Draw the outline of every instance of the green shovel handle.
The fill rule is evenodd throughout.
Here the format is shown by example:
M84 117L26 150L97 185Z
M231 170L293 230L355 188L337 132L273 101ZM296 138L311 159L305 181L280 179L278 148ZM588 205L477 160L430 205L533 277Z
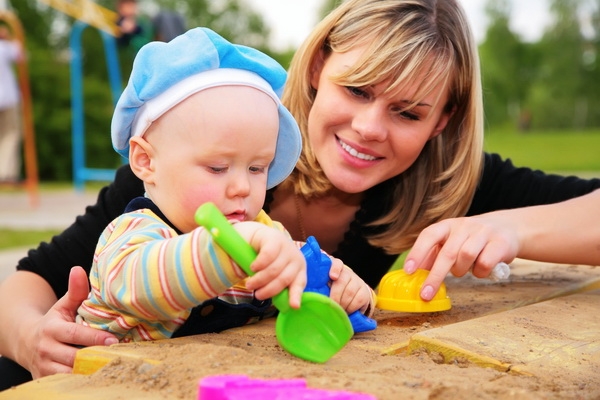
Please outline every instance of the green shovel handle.
M216 242L244 271L249 276L254 275L254 271L250 270L250 266L257 256L256 252L244 238L234 229L232 225L214 204L209 202L201 205L197 210L195 214L195 219L197 224L206 228L211 234ZM273 303L280 311L289 308L289 299L288 290L284 289L282 292L273 297Z

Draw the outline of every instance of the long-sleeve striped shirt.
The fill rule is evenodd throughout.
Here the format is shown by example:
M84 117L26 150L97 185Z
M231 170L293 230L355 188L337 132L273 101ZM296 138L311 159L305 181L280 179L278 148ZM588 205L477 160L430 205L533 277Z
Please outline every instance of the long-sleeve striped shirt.
M211 236L204 228L200 227L187 234L180 234L150 209L146 208L124 214L112 221L102 234L97 246L90 275L91 292L89 298L79 307L77 321L83 324L108 331L116 335L123 342L169 338L187 319L192 309L205 301L222 295L237 302L251 302L254 298L253 293L242 285L246 275L227 255L220 247L215 245ZM255 220L287 233L281 224L272 221L262 210Z

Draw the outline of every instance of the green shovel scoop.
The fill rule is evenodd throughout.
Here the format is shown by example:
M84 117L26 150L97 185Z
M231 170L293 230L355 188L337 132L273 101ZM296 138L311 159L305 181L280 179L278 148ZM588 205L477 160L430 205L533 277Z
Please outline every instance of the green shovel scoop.
M273 303L279 311L276 321L276 336L281 347L293 355L306 360L318 363L324 363L344 347L353 335L353 330L347 314L339 304L324 295L311 292L303 292L301 300L301 307L297 309L290 308L287 288L272 298ZM205 203L198 208L195 215L196 222L207 229L212 235L216 243L225 250L240 267L250 276L255 273L249 267L256 257L256 252L238 233L213 203Z

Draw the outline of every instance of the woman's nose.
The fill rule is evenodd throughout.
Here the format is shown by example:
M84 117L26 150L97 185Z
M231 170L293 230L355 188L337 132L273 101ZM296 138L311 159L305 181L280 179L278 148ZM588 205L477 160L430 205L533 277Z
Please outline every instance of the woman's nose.
M386 119L386 109L380 105L374 102L375 103L364 104L354 115L352 125L353 129L366 141L384 141L387 137L387 128L385 123Z

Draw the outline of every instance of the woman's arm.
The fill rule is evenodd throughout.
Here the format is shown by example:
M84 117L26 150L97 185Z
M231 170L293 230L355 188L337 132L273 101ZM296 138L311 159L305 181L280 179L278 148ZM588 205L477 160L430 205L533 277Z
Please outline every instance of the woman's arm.
M560 203L542 206L518 209L511 211L501 211L492 217L499 219L506 219L513 222L519 235L520 247L516 257L549 262L593 265L600 266L600 189L589 194Z
M442 281L449 272L457 276L462 276L470 270L476 277L487 277L498 262L510 262L516 257L547 262L577 264L600 265L600 189L589 194L562 202L553 204L497 211L470 217L448 219L432 225L424 230L407 256L404 268L409 274L418 268L427 269L431 271L423 286L421 294L423 299L428 300L434 296Z
M77 273L72 283L85 288L76 294L68 293L69 275L73 266L80 265L89 270L97 240L102 231L111 220L122 213L127 203L133 198L143 194L143 186L126 165L117 171L114 182L100 192L97 203L87 208L85 214L77 218L74 224L62 233L54 237L50 243L43 243L36 249L30 251L26 257L19 261L16 272L6 278L0 286L0 339L0 354L14 360L32 372L34 378L71 369L74 355L71 344L88 346L103 343L105 339L91 338L98 331L79 328L74 321L76 309L89 292L86 272Z
M509 209L555 203L584 195L600 188L600 179L583 179L576 176L564 176L553 174L547 174L542 171L524 167L515 167L510 159L503 160L498 154L486 154L483 173L467 215L471 216L504 209Z

